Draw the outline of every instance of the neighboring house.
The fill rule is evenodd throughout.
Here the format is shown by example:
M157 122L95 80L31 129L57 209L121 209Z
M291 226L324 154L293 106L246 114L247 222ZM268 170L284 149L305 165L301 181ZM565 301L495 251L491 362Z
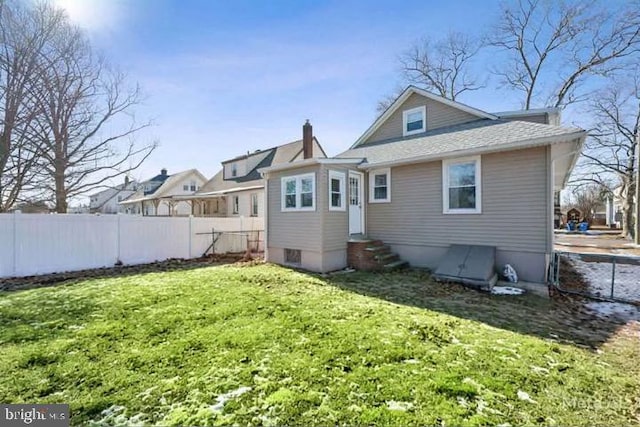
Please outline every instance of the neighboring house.
M196 169L192 169L171 175L169 175L166 169L162 169L160 174L146 181L140 183L136 192L119 203L126 208L127 213L138 214L145 216L186 216L192 214L192 203L180 197L194 194L206 182L206 178Z
M276 165L260 170L267 181L266 256L268 261L323 272L345 268L348 263L348 247L364 237L383 241L404 260L417 267L437 268L451 244L494 246L496 255L496 269L508 263L514 267L522 280L540 283L546 280L553 249L554 207L558 192L565 186L586 137L585 130L546 123L555 120L551 110L501 113L504 118L435 95L414 87L408 87L347 151L333 158L309 159L291 164Z
M604 214L605 220L605 224L611 228L622 228L623 212L623 198L621 197L622 185L615 188L610 196L608 196L605 202L605 209Z
M568 209L566 216L568 221L578 222L582 220L583 216L579 209L575 209L577 208L573 208L569 210Z
M181 198L190 200L194 207L194 215L212 217L232 217L236 216L253 217L264 217L264 180L257 170L269 166L299 162L306 158L326 158L326 154L316 138L312 136L311 124L306 124L310 136L305 147L304 139L263 150L259 150L222 162L223 168L194 194Z
M111 214L122 213L126 213L128 208L120 204L120 202L126 199L136 192L138 183L135 181L130 181L127 175L124 180L124 183L91 195L90 196L89 213L96 213Z

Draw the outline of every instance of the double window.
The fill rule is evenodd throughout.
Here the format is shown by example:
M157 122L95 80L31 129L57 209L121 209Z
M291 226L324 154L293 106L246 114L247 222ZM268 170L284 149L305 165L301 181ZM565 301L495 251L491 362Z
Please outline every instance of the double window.
M382 169L378 170L372 170L369 174L369 202L373 203L390 202L391 198L390 181L391 178L390 169Z
M342 211L346 210L345 198L346 180L345 172L329 171L329 210L334 211Z
M315 173L285 177L281 179L282 202L281 207L282 211L310 211L315 210L316 187L315 184Z
M443 161L443 213L481 213L481 163L480 156L476 156L467 158L448 160Z
M403 136L407 136L424 132L426 131L426 106L421 106L415 108L403 111Z

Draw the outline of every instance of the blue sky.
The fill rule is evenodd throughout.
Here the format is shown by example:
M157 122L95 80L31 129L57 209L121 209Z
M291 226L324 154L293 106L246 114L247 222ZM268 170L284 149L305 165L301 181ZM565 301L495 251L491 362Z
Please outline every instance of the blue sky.
M301 138L301 126L307 118L311 120L315 134L330 156L348 148L375 118L377 101L394 90L399 83L396 55L423 36L439 37L451 30L480 34L493 24L499 13L499 1L359 1L282 1L54 0L60 6L66 8L72 20L87 30L95 45L128 74L131 80L139 82L147 96L144 105L136 111L139 118L152 117L156 125L138 136L140 143L158 139L160 146L134 176L143 179L154 175L164 166L172 173L195 167L209 177L219 170L221 161L251 150L266 148ZM488 111L508 110L519 106L513 93L492 88L460 98L463 102ZM480 57L476 65L480 70L488 66Z

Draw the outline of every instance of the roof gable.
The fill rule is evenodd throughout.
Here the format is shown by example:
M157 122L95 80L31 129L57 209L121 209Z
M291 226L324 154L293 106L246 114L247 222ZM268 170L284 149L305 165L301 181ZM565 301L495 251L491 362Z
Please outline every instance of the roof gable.
M380 130L391 121L397 121L402 119L402 112L401 108L407 103L407 108L415 106L416 100L421 98L424 102L423 105L429 103L432 111L436 105L440 109L444 109L447 115L451 116L454 115L458 116L448 121L436 126L435 128L445 126L452 125L479 119L490 119L494 120L498 118L491 114L455 101L450 100L413 86L409 86L374 122L357 141L353 144L351 148L370 142L386 139L386 133ZM427 122L432 119L430 112L427 110ZM433 130L434 126L427 126L427 130ZM392 134L390 137L402 136Z

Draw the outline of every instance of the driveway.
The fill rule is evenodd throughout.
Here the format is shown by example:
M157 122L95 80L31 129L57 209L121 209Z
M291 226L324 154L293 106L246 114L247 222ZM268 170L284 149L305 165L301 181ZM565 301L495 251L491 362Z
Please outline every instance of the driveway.
M557 251L569 252L610 254L632 256L640 256L640 248L629 240L621 236L618 232L593 230L585 233L569 233L561 231L556 231L554 236L555 238L554 246Z

